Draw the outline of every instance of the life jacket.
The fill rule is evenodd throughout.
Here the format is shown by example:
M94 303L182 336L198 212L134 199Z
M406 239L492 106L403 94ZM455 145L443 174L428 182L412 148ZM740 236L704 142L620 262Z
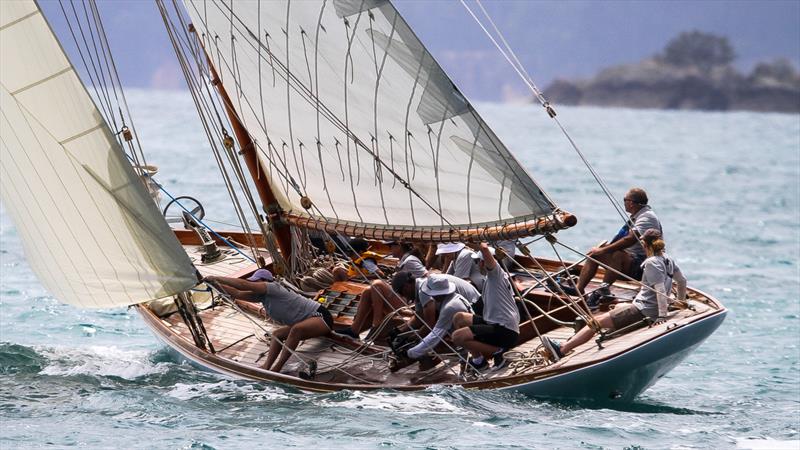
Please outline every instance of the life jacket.
M359 276L361 273L358 269L362 268L365 260L369 259L373 260L376 264L384 259L384 256L368 250L363 252L359 257L351 261L351 263L348 268L347 276L350 278Z

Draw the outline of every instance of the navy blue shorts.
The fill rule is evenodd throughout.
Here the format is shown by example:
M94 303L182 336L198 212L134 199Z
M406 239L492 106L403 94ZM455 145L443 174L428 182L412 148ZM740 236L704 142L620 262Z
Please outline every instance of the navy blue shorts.
M627 274L629 276L635 280L641 280L643 274L643 270L641 266L644 261L647 257L638 255L632 257L631 265Z

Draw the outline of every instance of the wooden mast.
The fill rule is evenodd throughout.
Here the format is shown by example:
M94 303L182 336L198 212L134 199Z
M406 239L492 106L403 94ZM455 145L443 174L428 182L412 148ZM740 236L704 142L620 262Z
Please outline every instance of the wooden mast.
M269 226L275 236L278 247L285 261L288 261L291 254L291 239L290 230L287 222L283 220L282 215L283 211L265 175L266 173L263 166L258 158L256 147L243 123L239 120L238 115L233 108L231 100L218 76L215 68L200 39L198 39L205 54L212 77L212 83L216 88L223 102L226 113L230 121L243 158L256 188L266 214ZM188 28L190 32L195 33L194 24L189 24Z

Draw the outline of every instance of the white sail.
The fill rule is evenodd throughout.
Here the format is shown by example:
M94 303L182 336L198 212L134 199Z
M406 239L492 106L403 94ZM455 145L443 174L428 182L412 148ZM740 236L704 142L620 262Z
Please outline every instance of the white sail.
M128 305L181 292L196 284L195 270L127 160L126 156L96 108L41 12L33 1L1 1L0 6L0 52L3 62L0 69L0 184L4 205L12 217L21 236L29 263L44 285L60 300L81 307L102 308Z
M551 214L556 208L465 99L387 0L340 0L245 2L185 0L186 8L238 114L257 145L268 176L283 208L295 214L309 214L321 221L335 221L381 227L409 227L435 229L453 229L517 223ZM317 209L303 210L301 196L306 194Z

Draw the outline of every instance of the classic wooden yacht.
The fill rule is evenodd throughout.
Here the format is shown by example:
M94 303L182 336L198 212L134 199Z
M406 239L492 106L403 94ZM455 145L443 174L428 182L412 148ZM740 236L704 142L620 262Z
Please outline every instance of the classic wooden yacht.
M455 86L388 0L279 1L234 3L220 0L184 0L185 10L174 0L156 1L242 229L230 232L215 230L203 223L203 207L186 197L174 197L159 185L139 143L97 7L91 0L81 15L64 13L89 78L90 94L35 1L0 2L0 40L3 44L0 138L2 198L23 240L28 260L44 285L60 300L84 308L134 307L159 339L197 365L238 378L281 383L310 391L350 389L420 390L433 385L457 385L469 389L504 389L546 398L630 401L674 367L718 327L728 312L715 298L691 288L687 303L673 308L666 323L650 327L644 322L621 332L605 332L555 363L542 356L544 337L567 338L591 316L583 301L559 288L554 278L568 278L581 264L529 256L522 239L542 237L555 248L557 231L576 225L576 218L558 207L514 157ZM513 241L518 251L511 269L519 287L520 335L516 346L505 353L511 364L488 372L472 371L450 344L437 347L429 362L391 370L395 355L382 339L357 340L335 335L303 341L280 373L260 369L275 323L260 309L202 286L203 276L246 277L260 267L271 268L285 285L298 287L332 311L335 328L350 325L368 280L358 277L338 283L324 278L312 293L302 281L337 262L348 262L347 248L322 254L309 245L312 234L332 242L342 236L367 238L378 253L389 239L430 245L439 242ZM641 286L631 280L613 285L614 303L630 301ZM555 111L525 75L546 113L555 120ZM158 205L160 191L171 198L163 212ZM389 256L380 263L389 275L395 263ZM167 220L182 223L187 229L171 229Z
M391 372L392 351L386 344L360 342L337 335L303 341L280 374L262 369L258 366L268 351L267 334L280 325L271 322L262 309L245 302L211 304L206 295L198 302L197 319L205 328L205 345L198 345L186 320L176 310L160 316L146 304L137 305L137 310L158 337L188 360L200 366L240 378L278 382L313 391L392 389L401 390L419 390L435 385L459 385L469 389L503 389L517 391L540 398L599 401L631 401L679 363L720 325L728 312L715 298L695 289L689 289L686 307L671 309L666 324L650 327L643 323L624 334L601 334L554 364L543 359L541 336L567 340L575 331L575 314L564 297L536 281L563 273L561 261L517 256L517 261L529 270L514 272L527 292L526 298L533 318L521 322L519 343L507 353L511 362L506 368L463 377L462 362L456 354L450 354L433 368L415 364L396 372ZM350 326L365 283L337 282L317 295L333 311L335 327ZM228 250L228 258L197 266L204 275L246 277L259 268ZM175 231L193 261L200 261L205 248L193 232ZM603 308L632 300L640 288L634 283L619 282L611 288L616 300ZM308 361L316 362L317 372L313 380L300 379L297 375L306 370ZM236 233L224 233L232 242L245 237ZM600 285L601 272L590 288ZM385 264L392 264L392 258L388 257Z

